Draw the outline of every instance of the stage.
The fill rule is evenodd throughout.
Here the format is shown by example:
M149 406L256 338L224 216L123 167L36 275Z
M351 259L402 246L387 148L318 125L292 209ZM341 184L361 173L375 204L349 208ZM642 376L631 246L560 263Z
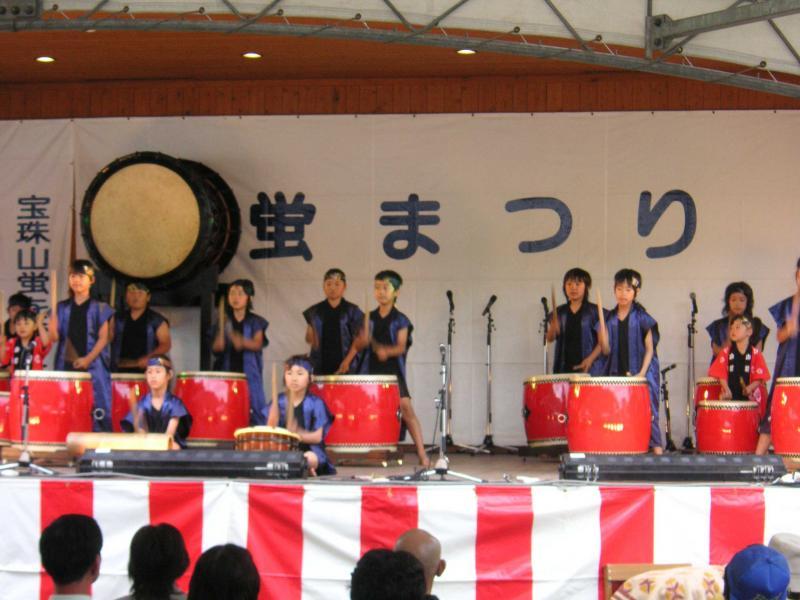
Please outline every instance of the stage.
M249 547L264 578L261 598L300 599L346 599L350 572L359 556L371 547L392 545L398 535L412 526L427 529L441 540L448 568L433 590L441 598L454 600L496 598L602 599L602 566L617 563L725 563L736 550L749 543L766 542L778 531L800 532L796 517L800 508L800 491L790 487L753 485L665 484L593 484L557 481L557 460L506 455L492 456L451 455L451 469L488 480L485 484L434 481L404 482L385 478L412 473L413 454L406 454L409 463L387 467L342 467L335 478L281 482L230 480L170 480L121 477L75 477L65 468L57 478L0 477L0 504L5 509L5 543L0 546L0 586L6 599L47 598L50 583L40 574L37 542L42 526L64 512L88 513L97 519L105 535L101 576L94 589L95 598L115 598L127 592L128 545L134 532L144 524L168 521L181 529L193 562L205 548L228 541Z

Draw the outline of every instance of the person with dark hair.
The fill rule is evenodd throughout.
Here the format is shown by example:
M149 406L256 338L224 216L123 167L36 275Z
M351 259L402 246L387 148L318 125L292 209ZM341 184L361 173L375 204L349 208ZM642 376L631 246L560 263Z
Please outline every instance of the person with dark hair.
M597 339L596 327L599 319L597 305L589 302L589 295L592 283L591 275L585 270L578 268L572 268L565 273L562 285L562 290L568 302L561 305L550 312L546 340L556 343L553 364L553 373L569 373L578 372L589 373L601 352Z
M305 339L310 346L310 357L316 374L321 375L344 374L357 373L359 366L359 351L358 338L363 333L364 315L360 308L343 298L347 287L345 274L341 269L333 268L324 273L323 288L326 299L306 309L303 313L307 326Z
M53 369L64 371L88 371L91 376L94 402L93 431L111 431L111 380L110 373L109 324L114 314L112 309L105 303L92 299L90 295L91 287L95 281L95 269L90 261L79 259L71 263L68 281L72 298L59 303L50 316L49 331L52 341L58 343Z
M440 541L434 536L423 529L409 529L396 540L394 551L404 551L409 553L419 560L423 567L426 586L425 600L437 600L436 596L431 594L435 576L439 577L445 572L446 562L441 556L442 552Z
M260 588L260 575L248 550L233 544L226 544L212 547L204 552L198 560L191 578L189 587L188 600L257 600Z
M21 292L13 293L8 299L7 306L7 312L8 318L3 324L3 335L7 338L15 335L14 324L15 315L22 310L29 310L33 305L33 299Z
M396 375L398 382L402 419L411 435L421 465L428 465L429 461L425 451L422 435L422 428L413 408L410 392L406 380L406 357L412 342L413 326L407 316L398 310L395 306L400 288L403 282L402 278L396 271L384 270L375 274L374 295L379 307L370 312L370 330L360 343L369 346L369 350L365 352L362 368L363 373L373 375Z
M103 543L102 533L96 521L88 516L76 514L67 514L59 517L44 529L39 540L39 550L43 567L54 583L56 593L49 598L56 600L69 598L73 600L90 599L91 584L99 577L101 558L100 554Z
M651 432L649 445L654 454L663 454L659 415L659 395L660 377L658 356L656 351L659 338L658 324L654 319L637 300L642 284L642 276L634 269L622 269L614 275L614 292L617 303L616 307L611 311L605 324L602 319L598 326L598 338L605 358L602 374L609 376L633 376L646 378L650 397L651 415Z
M129 577L132 583L130 594L117 600L185 600L186 595L176 587L175 581L183 575L189 565L189 558L181 532L170 524L164 523L157 525L145 525L136 532L131 541L128 568Z
M268 408L263 387L263 349L269 344L266 333L269 323L262 317L252 311L252 299L255 294L253 282L248 279L238 279L229 285L225 300L220 300L221 309L212 333L213 340L212 349L215 357L213 368L217 371L244 373L247 379L250 405L250 425L266 425L268 416Z
M169 323L165 317L148 306L151 297L149 288L143 282L132 282L126 286L125 302L128 308L117 312L112 345L112 362L115 372L142 372L147 366L148 359L155 356L167 354L171 347L171 340Z
M23 369L40 370L44 368L44 360L52 347L47 330L44 324L46 313L42 311L37 313L34 307L18 311L14 318L15 334L7 339L0 334L0 364L8 364L9 373L13 376L15 369Z
M798 334L800 330L800 260L798 258L795 269L795 292L769 309L778 327L776 335L779 344L775 363L774 376L769 394L765 418L761 422L759 429L760 434L756 454L764 454L768 451L771 438L771 404L773 399L775 384L778 378L800 376L800 338Z
M711 338L712 362L723 347L728 345L731 341L729 337L729 327L732 317L743 315L751 322L752 328L751 342L759 351L763 352L767 337L770 331L759 318L753 316L754 296L751 286L744 281L731 283L726 287L724 297L723 317L714 321L705 328Z
M125 417L121 423L122 430L129 433L134 432L166 433L171 436L180 449L188 447L186 441L192 425L192 418L182 400L169 391L169 382L172 375L172 364L167 356L157 356L149 359L145 373L149 390L147 394L136 404L136 397L129 398L131 412ZM136 394L132 389L131 393Z
M742 400L750 398L758 391L758 397L752 397L754 401L761 403L761 392L763 388L763 403L766 404L766 383L771 376L762 353L752 344L750 334L752 330L752 325L748 318L742 314L731 317L729 338L731 342L722 349L713 362L708 371L709 376L718 379L722 388L720 400Z
M351 576L350 600L424 600L426 592L425 576L423 566L417 558L405 551L394 551L386 549L374 549L365 553L358 562Z
M285 391L278 396L277 402L271 403L268 425L272 427L278 426L286 428L300 436L300 448L303 452L312 475L334 475L336 470L326 453L324 440L333 422L333 418L323 399L307 392L313 375L313 367L308 356L296 355L287 359L284 368L284 379Z

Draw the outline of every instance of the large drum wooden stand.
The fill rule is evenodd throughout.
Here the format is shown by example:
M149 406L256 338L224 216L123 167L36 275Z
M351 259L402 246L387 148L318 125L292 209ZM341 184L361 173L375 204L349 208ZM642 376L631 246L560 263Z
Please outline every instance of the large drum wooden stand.
M235 431L249 426L249 397L246 376L241 373L217 372L182 372L177 375L174 392L183 402L193 419L193 424L187 442L189 446L232 446L235 439Z
M771 432L774 449L777 454L800 456L800 377L795 378L777 378L773 393L771 411Z
M120 424L130 411L129 397L131 390L134 390L137 400L144 396L148 391L145 374L135 373L112 373L111 377L112 385L112 431L118 433L123 432Z
M564 374L553 374L532 377L523 382L523 419L529 447L539 449L558 449L567 445L567 406L572 382L588 379L588 375Z
M649 444L651 413L647 379L638 377L594 377L573 382L567 409L567 439L570 452L613 454L647 453Z
M8 416L10 440L15 445L22 443L22 433L23 387L27 378L29 394L29 442L31 450L61 450L66 448L67 435L71 432L92 432L93 391L90 374L83 372L31 371L17 370L11 381L11 389Z
M400 396L396 376L366 375L342 375L340 376L321 376L315 377L309 391L324 400L329 410L334 416L334 421L325 440L327 447L339 453L366 453L377 450L386 451L396 451L400 430Z
M758 403L751 401L701 401L697 406L696 429L697 450L701 453L722 454L751 454L755 452L758 438L759 412Z

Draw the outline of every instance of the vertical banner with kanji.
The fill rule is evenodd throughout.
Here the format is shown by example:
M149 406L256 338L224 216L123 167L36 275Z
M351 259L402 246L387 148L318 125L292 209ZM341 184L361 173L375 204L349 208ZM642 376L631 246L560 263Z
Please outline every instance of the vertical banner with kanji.
M0 122L0 206L2 210L0 221L0 287L7 301L10 294L21 292L29 296L40 309L48 308L50 288L50 274L53 269L61 274L64 284L69 252L73 190L73 129L68 121Z

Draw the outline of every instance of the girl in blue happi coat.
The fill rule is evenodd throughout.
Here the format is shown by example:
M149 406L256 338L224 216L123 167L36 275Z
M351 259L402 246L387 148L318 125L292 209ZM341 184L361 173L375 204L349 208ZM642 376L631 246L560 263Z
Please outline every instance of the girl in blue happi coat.
M606 324L602 316L598 328L598 337L602 352L605 357L603 374L607 376L634 376L647 378L651 409L651 424L650 447L655 454L662 454L662 439L659 420L659 396L660 378L659 363L656 349L659 339L658 324L636 300L641 289L642 277L638 272L632 269L622 269L614 275L614 294L618 305L610 312Z
M252 298L255 294L253 282L248 279L238 279L230 284L227 292L225 309L220 311L219 322L214 326L212 349L215 357L213 367L215 371L236 372L245 374L247 380L250 400L250 424L255 425L263 425L267 424L268 410L263 387L263 350L268 344L266 333L268 322L262 317L252 311Z
M308 356L296 355L289 358L285 363L284 376L285 391L278 396L277 401L271 404L268 424L273 427L278 426L285 428L300 436L300 447L303 452L312 475L335 475L336 470L326 453L324 440L333 422L333 417L322 399L308 391L313 373L313 367Z

